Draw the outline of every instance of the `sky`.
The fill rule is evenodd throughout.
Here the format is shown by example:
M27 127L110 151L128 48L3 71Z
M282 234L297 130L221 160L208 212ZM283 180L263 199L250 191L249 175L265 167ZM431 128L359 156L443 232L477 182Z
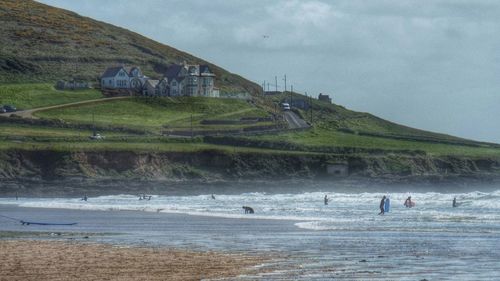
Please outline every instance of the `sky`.
M329 94L335 103L357 111L369 112L385 119L412 127L479 140L500 143L500 1L492 0L369 0L331 0L251 0L119 0L40 0L39 2L66 9L137 32L150 38L200 57L259 84L267 81L273 85L277 75L280 90L284 90L284 75L287 75L287 90L293 85L294 91L316 95L320 93Z

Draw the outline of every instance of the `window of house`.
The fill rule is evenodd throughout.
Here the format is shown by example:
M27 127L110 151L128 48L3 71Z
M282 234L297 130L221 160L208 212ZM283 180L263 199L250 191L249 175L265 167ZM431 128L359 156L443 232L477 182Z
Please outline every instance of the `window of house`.
M176 81L173 81L172 84L173 86L177 86L177 85Z

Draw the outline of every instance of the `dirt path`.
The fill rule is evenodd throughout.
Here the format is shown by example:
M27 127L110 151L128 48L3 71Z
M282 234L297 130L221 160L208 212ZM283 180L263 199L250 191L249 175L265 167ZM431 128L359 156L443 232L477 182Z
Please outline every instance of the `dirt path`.
M129 96L125 96L127 97L119 97L105 98L90 100L76 102L56 105L44 107L30 109L13 112L5 113L1 113L0 116L10 117L10 116L14 114L23 118L27 118L36 119L38 118L32 114L39 111L40 111L60 108L91 103L102 102L110 101L115 100L128 99L132 98Z

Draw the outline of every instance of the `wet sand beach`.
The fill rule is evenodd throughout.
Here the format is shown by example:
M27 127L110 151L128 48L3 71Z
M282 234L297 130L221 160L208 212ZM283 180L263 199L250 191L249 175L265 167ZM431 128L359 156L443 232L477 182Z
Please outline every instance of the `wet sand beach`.
M254 256L247 256L236 254L223 254L212 252L198 252L183 250L148 248L122 247L109 245L79 242L16 240L5 240L0 242L1 261L0 266L0 280L175 280L193 280L227 278L257 271L253 267L262 263L264 259Z
M156 196L150 201L138 200L136 196L120 195L93 197L86 203L77 198L22 198L17 201L0 197L0 242L10 238L2 238L1 232L37 232L30 240L109 245L101 249L144 249L190 253L195 252L208 259L177 264L181 280L186 280L182 272L191 272L195 279L202 278L198 274L205 274L204 279L219 280L219 276L212 277L194 269L204 265L209 272L214 265L210 260L212 253L225 266L216 270L231 280L376 280L500 280L500 242L499 192L474 192L458 194L442 194L433 192L411 193L417 202L416 208L406 208L402 205L407 193L391 193L393 205L390 212L382 216L377 215L381 193L329 193L329 205L322 204L325 193L279 194L250 193L238 195L216 195L216 201L208 195L190 196ZM112 263L114 255L101 254L110 259L94 266L112 269L142 258L145 254L116 251L120 263ZM19 220L56 223L78 223L70 226L54 225L22 225ZM139 264L155 265L154 273L163 269L161 258L150 262L137 261ZM241 204L254 207L255 214L244 214ZM144 271L142 266L124 268L138 273L139 278ZM462 205L458 208L452 208L451 201L456 196ZM73 267L73 262L62 259L63 263ZM246 272L255 264L259 270ZM52 251L40 250L41 257ZM13 272L11 266L3 271ZM58 260L49 255L49 261Z

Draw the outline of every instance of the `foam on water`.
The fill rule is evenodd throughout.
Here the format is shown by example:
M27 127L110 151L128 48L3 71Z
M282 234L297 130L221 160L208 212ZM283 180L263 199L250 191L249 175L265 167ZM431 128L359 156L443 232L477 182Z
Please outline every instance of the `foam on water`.
M215 200L211 199L211 195L183 196L167 196L153 195L151 200L140 200L134 195L119 195L94 197L85 202L78 198L53 198L49 199L23 198L15 203L22 207L54 208L71 209L113 211L131 210L137 211L179 213L192 215L247 219L295 220L297 227L314 230L362 230L445 231L463 231L464 227L470 231L495 232L500 231L500 190L488 193L478 191L458 194L445 194L433 192L419 193L394 193L390 194L376 193L328 193L329 205L323 205L324 192L310 192L295 194L244 193L237 195L217 195ZM392 205L391 212L383 216L377 216L379 201L384 194L390 197ZM403 206L404 200L411 195L417 207L409 209ZM250 206L255 209L255 214L244 214L242 206ZM459 204L459 208L451 208L451 202L455 196ZM12 198L2 198L0 204L12 204Z

